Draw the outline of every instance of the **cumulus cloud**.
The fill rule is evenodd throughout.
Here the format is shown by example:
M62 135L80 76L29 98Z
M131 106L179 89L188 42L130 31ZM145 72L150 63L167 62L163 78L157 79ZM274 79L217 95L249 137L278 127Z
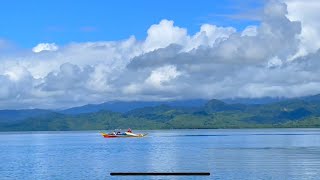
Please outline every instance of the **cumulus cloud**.
M174 79L181 74L177 71L175 66L171 65L167 65L156 69L151 72L150 76L146 79L146 83L156 87L156 88L160 88L164 86L164 84L169 82L173 79Z
M232 34L236 32L236 29L231 27L218 27L214 25L204 24L200 27L200 31L195 34L196 35L191 36L187 34L187 29L175 26L173 21L166 20L162 20L159 24L153 25L148 29L148 36L143 44L144 52L148 52L152 51L156 49L163 48L173 44L184 46L183 51L189 51L196 48L200 46L212 46L216 41L221 40L227 38Z
M173 43L176 44L185 44L188 38L186 29L174 26L174 22L172 21L167 20L163 20L158 24L152 25L148 30L148 35L144 43L144 48L146 52L155 50L156 49L160 48L165 47Z
M301 96L319 93L318 88L320 84L319 71L320 67L318 47L309 48L312 43L305 34L309 27L307 16L302 18L298 15L291 14L295 1L291 0L288 4L272 1L268 2L263 9L260 24L247 27L241 32L232 27L221 27L211 24L203 24L195 34L189 34L186 28L176 26L172 20L162 20L157 24L151 25L144 40L139 41L133 36L121 41L110 41L75 43L66 44L59 47L53 43L40 43L30 51L23 51L0 56L0 108L58 108L75 106L90 103L98 103L113 100L158 100L204 98L208 99L213 98L281 96L292 97ZM43 51L50 51L50 53L39 53ZM303 48L305 53L301 54Z
M40 43L33 48L32 49L33 52L38 53L42 52L43 51L56 51L58 50L58 46L54 43Z
M296 55L295 57L297 57L305 55L309 53L316 52L320 47L320 30L319 32L320 26L319 20L320 18L319 10L320 8L320 4L318 0L298 1L300 0L283 0L288 6L288 15L287 15L290 20L299 21L301 22L303 28L301 34L298 36L301 41L299 48L299 50Z

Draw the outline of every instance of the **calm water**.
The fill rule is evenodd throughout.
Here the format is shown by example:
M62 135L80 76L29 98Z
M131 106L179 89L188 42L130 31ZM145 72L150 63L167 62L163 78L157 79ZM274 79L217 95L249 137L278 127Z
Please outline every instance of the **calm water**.
M255 129L253 130L182 130L148 131L149 137L141 138L104 139L96 132L44 132L22 133L0 133L0 179L133 179L147 179L146 177L110 177L109 172L123 172L127 171L148 172L206 171L212 174L208 177L153 177L148 179L281 179L320 179L320 129Z

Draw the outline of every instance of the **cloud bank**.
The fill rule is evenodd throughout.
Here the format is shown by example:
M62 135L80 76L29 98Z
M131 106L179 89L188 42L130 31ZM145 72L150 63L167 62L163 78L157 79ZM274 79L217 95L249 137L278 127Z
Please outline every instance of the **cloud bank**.
M40 43L30 50L22 50L0 56L0 109L19 108L60 108L116 100L165 100L203 98L266 97L294 97L319 93L320 78L319 45L313 41L320 38L317 29L318 25L314 25L309 21L309 17L315 18L311 13L317 11L309 11L309 15L299 13L297 2L292 0L285 3L274 1L267 2L263 10L261 23L257 26L249 26L242 31L232 27L220 27L210 24L202 24L198 33L190 35L186 28L174 26L174 21L164 19L157 24L151 25L147 32L145 40L139 41L133 36L121 41L108 41L80 43L72 43L59 46L53 43ZM0 41L0 49L6 46L4 41Z

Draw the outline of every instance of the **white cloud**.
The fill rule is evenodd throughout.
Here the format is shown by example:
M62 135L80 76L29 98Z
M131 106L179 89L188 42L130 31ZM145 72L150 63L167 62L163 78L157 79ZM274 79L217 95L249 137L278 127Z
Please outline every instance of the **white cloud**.
M319 23L320 15L319 11L320 7L320 1L316 0L301 1L299 0L283 0L288 6L288 15L287 15L290 20L300 21L302 25L302 31L299 37L301 39L301 43L298 51L296 57L305 55L309 53L317 51L320 47L320 21Z
M184 46L183 51L190 51L190 50L198 48L200 46L212 46L216 43L217 43L226 39L232 34L236 32L236 29L231 27L218 27L214 25L207 24L203 24L205 25L202 25L199 32L198 32L193 36L189 38L186 44L179 44L183 46Z
M277 56L272 58L267 62L267 67L272 68L281 66L283 63L281 59L280 60Z
M191 36L187 34L187 29L178 27L179 26L174 26L174 22L167 20L162 20L159 24L153 25L148 29L148 35L143 45L144 52L149 52L161 48L165 48L171 44L175 44L183 46L183 51L189 51L200 46L212 46L217 41L221 41L227 38L232 34L236 32L236 29L231 27L218 27L214 25L204 24L200 27L200 31L195 34L196 35Z
M25 68L20 66L16 66L12 67L8 69L4 72L4 75L8 76L9 79L13 81L19 81L24 78L28 76L30 76L30 75L29 71Z
M32 49L33 52L35 53L39 53L43 51L56 51L58 50L58 46L54 43L40 43L33 48Z
M183 44L187 42L188 40L187 31L186 29L175 26L174 27L174 23L175 22L164 19L166 20L162 20L159 24L152 25L147 31L148 35L144 43L144 51L147 52L152 51L156 49L166 47L171 44Z
M320 82L320 52L315 51L319 47L312 47L312 38L317 39L318 31L308 18L318 16L310 14L317 12L312 11L307 15L292 12L292 2L297 2L293 0L288 5L288 15L286 5L275 1L270 2L266 5L260 25L249 26L241 32L232 27L220 27L210 24L203 24L195 34L188 34L186 28L175 26L173 21L163 20L157 24L150 26L146 39L139 41L133 36L121 41L108 41L77 43L71 43L59 47L55 44L42 43L33 48L34 53L27 51L9 52L0 55L0 108L28 108L32 107L45 108L59 108L113 100L154 100L193 98L261 97L266 96L282 96L293 97L319 93L318 89ZM312 37L308 37L305 32L309 28L313 29ZM296 55L304 49L305 56ZM292 20L302 20L302 29L300 23ZM37 53L43 51L50 51L50 53Z
M167 66L160 67L152 71L150 75L146 80L145 82L157 88L160 88L165 85L164 84L169 82L173 79L174 79L180 75L182 74L178 71L177 71L175 66L171 65L167 65Z

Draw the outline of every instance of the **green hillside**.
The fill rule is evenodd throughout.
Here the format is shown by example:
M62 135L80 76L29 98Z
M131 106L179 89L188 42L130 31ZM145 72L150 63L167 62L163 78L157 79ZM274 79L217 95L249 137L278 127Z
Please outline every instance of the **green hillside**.
M129 127L135 129L169 129L173 128L178 129L198 128L196 129L217 128L288 128L292 127L297 128L303 128L320 127L320 105L319 101L310 101L298 99L294 99L268 104L260 105L228 104L218 100L212 100L207 102L204 106L195 108L189 107L172 107L167 105L163 105L152 107L146 107L130 111L126 113L122 113L106 111L102 111L91 113L74 115L58 113L47 113L47 115L42 115L29 117L23 120L8 123L4 121L0 123L0 131L36 131L59 130L85 130L124 129Z

